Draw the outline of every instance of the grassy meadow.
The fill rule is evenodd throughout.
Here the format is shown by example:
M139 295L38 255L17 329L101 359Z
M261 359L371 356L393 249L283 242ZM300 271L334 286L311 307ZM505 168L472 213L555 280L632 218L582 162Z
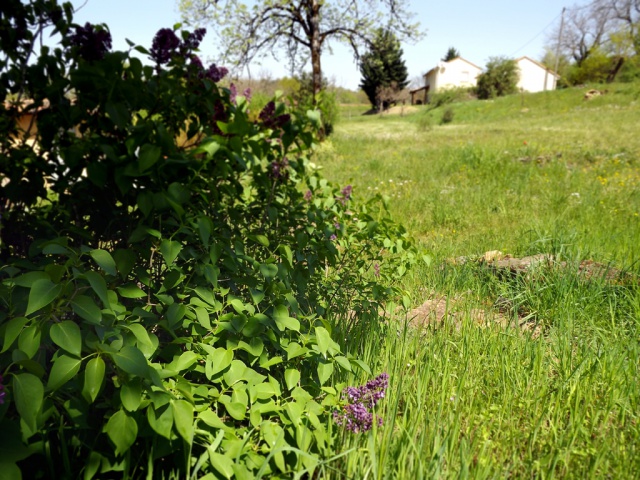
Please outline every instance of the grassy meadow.
M586 88L512 96L491 101L466 101L438 107L405 108L403 114L361 115L365 108L345 107L334 134L319 149L315 160L330 180L354 186L354 194L362 199L377 193L388 196L392 217L403 224L432 261L419 265L403 285L414 307L438 298L445 306L444 319L415 321L410 313L392 318L387 326L367 325L344 341L351 350L359 352L377 374L384 371L390 374L389 390L381 410L385 424L368 435L345 435L339 457L324 465L327 478L640 478L640 119L640 84L615 84L602 96L584 101ZM553 255L553 260L521 274L500 274L477 258L494 249L515 257L542 254ZM584 275L578 266L590 260L616 275ZM365 378L348 378L350 384L364 383ZM442 122L447 109L451 122Z

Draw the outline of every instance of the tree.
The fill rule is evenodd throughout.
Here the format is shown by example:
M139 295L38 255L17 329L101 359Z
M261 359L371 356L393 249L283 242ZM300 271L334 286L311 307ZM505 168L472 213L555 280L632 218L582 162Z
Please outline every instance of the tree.
M219 37L219 48L225 60L239 67L248 66L253 60L270 53L276 58L284 49L293 72L298 70L311 59L314 94L320 93L322 80L321 55L330 45L330 41L337 41L349 46L358 59L362 46L370 44L378 25L386 25L401 39L420 39L419 23L411 23L412 15L407 11L408 0L272 0L255 3L250 7L239 0L178 0L183 20L192 25L213 24Z
M453 47L449 47L445 55L441 60L444 62L447 62L456 58L460 56L460 52L457 49Z
M360 67L362 78L360 87L366 94L373 107L378 110L385 109L394 102L396 94L408 85L408 73L406 65L402 57L403 53L397 38L389 29L379 29L368 52L362 56Z
M487 99L511 94L516 92L519 75L518 68L515 60L504 57L491 57L488 63L485 71L478 76L477 89L478 98L483 99Z

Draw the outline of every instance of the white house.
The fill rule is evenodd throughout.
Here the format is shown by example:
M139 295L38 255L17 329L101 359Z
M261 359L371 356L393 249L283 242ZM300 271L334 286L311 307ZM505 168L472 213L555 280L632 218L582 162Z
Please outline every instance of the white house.
M557 81L560 76L540 63L526 56L524 56L515 60L520 72L520 77L517 85L518 89L529 92L536 92L550 90L555 90Z
M477 83L477 77L483 70L476 65L461 57L457 57L447 62L442 62L430 70L424 75L426 92L427 95L449 88L466 88L475 87Z

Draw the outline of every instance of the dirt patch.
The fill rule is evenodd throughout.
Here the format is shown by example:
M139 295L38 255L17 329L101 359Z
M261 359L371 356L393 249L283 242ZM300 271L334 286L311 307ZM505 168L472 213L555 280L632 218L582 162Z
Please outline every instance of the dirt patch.
M528 332L536 339L543 331L534 318L523 313L514 316L512 306L500 298L491 306L484 308L468 308L468 302L465 302L463 297L449 297L442 295L434 295L421 305L409 312L409 324L413 327L419 329L429 327L437 329L446 325L452 325L455 329L460 329L465 319L469 319L473 324L481 328L496 326L503 328L515 326L522 332Z

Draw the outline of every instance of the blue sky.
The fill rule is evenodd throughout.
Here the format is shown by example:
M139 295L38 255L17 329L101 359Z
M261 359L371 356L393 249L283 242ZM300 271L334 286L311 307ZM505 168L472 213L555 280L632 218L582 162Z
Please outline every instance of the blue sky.
M410 0L411 10L428 34L416 45L403 44L404 58L411 78L423 74L438 63L451 45L457 48L463 57L483 68L489 57L502 55L512 57L527 56L539 60L544 52L544 46L559 20L563 6L571 7L575 0L566 3L556 0L454 0L438 1ZM160 28L172 26L180 21L176 0L87 0L85 6L76 13L75 22L106 23L110 28L116 49L127 49L125 38L148 48L156 31ZM326 53L322 57L324 75L338 85L356 90L360 80L359 71L349 50L335 45L332 56ZM269 72L274 77L286 76L289 70L267 57L260 66L252 66L251 72L255 76ZM204 58L214 55L213 34L205 37L201 49ZM86 0L72 0L77 8ZM577 0L577 4L585 4L588 0Z

